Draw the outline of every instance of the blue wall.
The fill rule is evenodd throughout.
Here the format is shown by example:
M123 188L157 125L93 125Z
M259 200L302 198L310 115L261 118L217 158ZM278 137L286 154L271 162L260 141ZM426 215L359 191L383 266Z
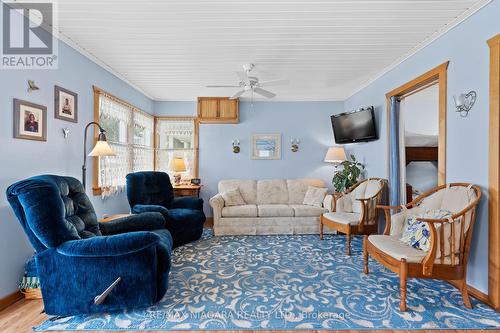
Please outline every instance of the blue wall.
M59 46L59 70L0 70L0 111L2 117L0 123L0 154L1 158L0 169L0 298L15 291L23 271L24 261L33 253L32 248L8 204L4 193L8 185L23 178L35 175L48 173L81 177L83 126L93 120L93 99L92 84L132 103L143 110L152 112L153 103L150 99L60 41ZM47 119L48 123L47 142L13 139L13 98L21 99L47 106ZM79 104L79 120L76 124L54 118L54 85L59 85L78 94ZM121 194L103 202L99 197L90 196L98 215L127 212L129 208L125 195ZM41 90L27 94L27 79L33 79ZM63 139L62 130L66 126L72 131L67 139ZM93 171L91 162L87 171L90 183Z
M200 177L204 185L201 196L205 199L205 210L208 215L212 214L208 204L208 199L217 193L217 184L219 180L234 178L239 179L296 178L312 177L322 179L330 186L333 173L333 167L323 162L328 147L334 144L333 135L330 120L330 115L341 112L343 108L343 102L254 102L253 106L248 102L240 102L240 124L200 124L199 135L199 161ZM251 160L251 145L252 135L260 133L282 133L282 160ZM196 116L196 102L154 102L155 115L162 116ZM290 138L300 138L300 148L298 152L294 153L290 151ZM241 143L241 152L237 154L232 153L232 139L239 139Z
M468 19L392 70L361 91L345 101L346 109L367 105L374 105L377 110L377 115L381 122L380 126L381 138L376 142L352 147L355 152L371 162L369 175L386 177L386 136L385 97L386 93L449 59L448 75L447 128L447 145L446 174L447 182L462 181L475 183L482 186L484 197L479 207L468 271L468 283L483 292L487 292L488 274L488 217L487 205L488 165L489 91L489 50L486 41L500 32L500 1L493 1ZM460 117L455 110L452 96L475 89L478 94L477 102L467 118Z

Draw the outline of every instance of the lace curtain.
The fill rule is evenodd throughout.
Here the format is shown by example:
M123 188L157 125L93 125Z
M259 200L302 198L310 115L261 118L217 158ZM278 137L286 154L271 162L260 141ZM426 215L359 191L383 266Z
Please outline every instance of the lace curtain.
M183 158L186 166L186 171L181 173L181 178L187 180L196 177L196 156L197 150L195 139L195 123L193 119L159 119L157 123L158 149L156 157L156 163L157 170L167 172L172 179L174 172L169 170L169 165L172 158L179 157Z
M123 190L126 184L126 175L131 172L146 170L153 170L154 166L153 131L153 117L145 114L126 105L104 95L99 95L99 121L102 127L106 130L108 142L116 156L111 156L101 157L99 161L99 169L98 182L103 198L107 197Z

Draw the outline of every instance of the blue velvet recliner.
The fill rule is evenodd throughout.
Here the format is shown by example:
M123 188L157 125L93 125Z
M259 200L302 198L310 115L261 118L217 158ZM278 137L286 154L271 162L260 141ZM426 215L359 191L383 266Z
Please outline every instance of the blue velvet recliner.
M46 314L63 316L116 310L131 307L148 306L160 300L167 290L169 273L171 265L172 237L165 227L165 221L162 215L157 213L135 215L105 223L98 223L94 209L80 182L76 178L48 175L30 178L13 184L7 190L8 200L35 250L36 267L40 281ZM117 278L122 278L99 306L94 298L103 293Z
M139 172L128 174L126 178L127 182L127 194L132 213L157 212L162 213L166 221L166 227L172 235L174 248L200 238L203 231L203 225L206 219L203 209L203 200L195 197L180 197L174 198L173 188L168 173L148 171L149 172Z

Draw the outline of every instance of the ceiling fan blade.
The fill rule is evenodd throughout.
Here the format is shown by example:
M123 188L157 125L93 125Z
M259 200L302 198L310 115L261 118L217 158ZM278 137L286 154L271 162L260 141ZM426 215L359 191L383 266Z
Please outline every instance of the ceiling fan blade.
M260 81L259 85L265 87L270 86L285 85L290 83L290 80L284 79L280 79L278 80L273 80L261 82Z
M276 96L277 95L267 90L260 88L258 88L258 87L253 89L254 92L267 98L272 98Z
M231 99L235 99L239 97L245 93L245 90L241 90L239 91L230 97L228 98Z
M238 88L241 86L237 85L208 85L205 87L210 88L224 88L229 87L234 88Z
M245 83L245 85L249 85L250 83L248 76L246 72L238 71L240 72L236 72L237 76L238 76L239 80Z

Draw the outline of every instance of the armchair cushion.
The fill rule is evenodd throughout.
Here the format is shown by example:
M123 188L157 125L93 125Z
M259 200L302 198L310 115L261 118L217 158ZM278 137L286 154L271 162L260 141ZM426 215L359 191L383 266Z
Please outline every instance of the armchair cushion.
M384 253L398 260L398 261L404 258L407 262L412 263L420 263L428 253L412 247L404 243L396 236L374 235L370 235L368 238L369 242Z
M341 196L336 198L336 200L335 211L340 212L352 212L352 200L350 196L350 194L345 194Z
M144 205L155 205L162 206L166 208L170 207L174 198L173 188L167 173L150 171L146 171L140 172L131 173L126 176L127 186L127 195L130 206L133 207L139 204Z
M180 208L198 210L202 211L203 209L203 199L196 197L175 197L172 202L171 208Z
M42 175L20 181L8 187L7 196L9 202L28 237L37 252L60 245L66 241L97 236L101 235L98 225L96 214L80 182L76 178L51 175Z
M357 213L339 212L334 212L330 213L325 213L323 216L327 219L341 224L350 225L356 225L360 224L360 221L361 215Z
M150 232L130 232L130 233L107 236L94 237L82 240L68 241L56 248L58 253L66 256L83 257L94 257L117 256L124 255L142 250L147 247L157 244L160 239L160 237Z
M150 212L152 213L135 214L108 222L104 223L99 223L99 227L103 235L111 235L129 232L140 231L150 231L165 228L165 220L162 214L157 212Z
M132 213L137 214L156 212L160 213L166 218L168 217L168 213L169 213L168 209L162 206L158 205L149 205L137 204L132 207Z
M376 179L369 179L359 184L352 192L350 196L352 201L352 212L357 213L361 213L362 207L362 203L358 199L368 198L373 196L382 188L383 184L380 180Z
M169 210L169 216L166 222L166 227L172 236L173 240L173 246L174 248L187 243L191 242L200 238L203 231L203 225L206 219L205 215L203 211L190 209L177 208Z

